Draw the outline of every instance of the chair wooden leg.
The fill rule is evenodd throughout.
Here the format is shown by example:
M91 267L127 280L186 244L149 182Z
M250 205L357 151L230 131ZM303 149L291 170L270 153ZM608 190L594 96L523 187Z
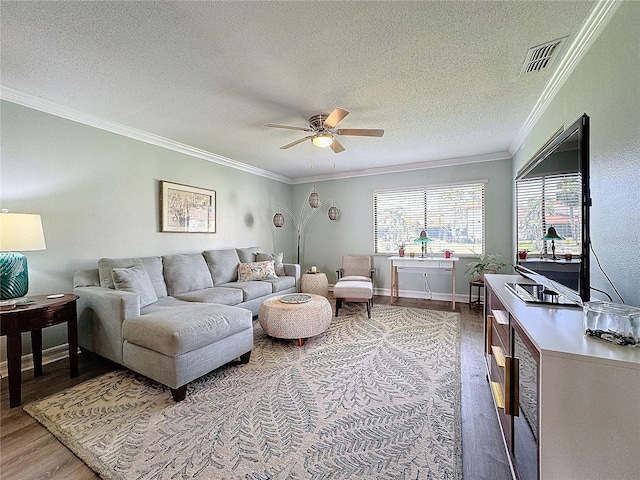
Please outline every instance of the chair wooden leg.
M186 398L187 384L184 385L175 389L171 388L171 393L173 398L175 402L179 402L185 399Z
M371 317L371 302L368 300L366 303L367 307L367 312L369 320Z
M340 308L341 308L342 304L342 300L341 298L337 298L336 301L336 312L335 316L338 317L338 313Z

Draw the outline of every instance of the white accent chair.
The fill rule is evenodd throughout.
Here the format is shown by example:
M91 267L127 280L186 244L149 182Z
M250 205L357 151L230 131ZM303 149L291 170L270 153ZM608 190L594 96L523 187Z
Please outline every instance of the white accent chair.
M342 256L342 266L336 271L338 278L333 290L334 297L336 301L336 316L337 318L343 302L366 303L368 318L371 318L371 309L373 305L373 284L375 271L372 267L372 260L370 256Z

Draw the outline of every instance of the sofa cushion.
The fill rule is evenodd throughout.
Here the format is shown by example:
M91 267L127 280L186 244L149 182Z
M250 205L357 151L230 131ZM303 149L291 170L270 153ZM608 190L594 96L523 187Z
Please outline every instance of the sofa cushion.
M294 288L296 285L295 277L291 276L286 276L282 277L279 277L275 279L264 280L265 283L271 283L272 287L272 292L275 293L280 292L287 289Z
M204 260L205 258L214 285L217 285L230 282L235 282L237 279L237 267L240 262L236 249L224 249L222 250L208 250L203 252Z
M272 294L272 285L267 281L251 281L247 282L236 282L220 285L223 287L233 288L241 290L243 294L243 300L244 302L256 299L268 295Z
M142 263L131 267L113 268L112 270L113 282L116 290L122 290L138 294L140 298L140 307L144 307L150 304L155 303L158 299L148 274Z
M360 281L371 282L371 278L367 276L355 275L350 275L348 276L344 276L339 279L341 281Z
M159 298L157 302L154 303L140 309L140 314L143 315L155 312L155 311L164 309L164 308L172 306L176 306L189 305L189 302L169 296Z
M216 287L188 292L176 295L176 298L187 301L207 303L214 303L226 305L237 305L243 301L243 293L240 289L220 287L216 286Z
M256 254L262 249L259 247L247 247L243 248L237 248L236 250L239 257L241 263L251 263L256 261Z
M249 310L224 305L191 303L179 306L158 309L152 313L128 319L123 322L122 333L125 341L156 351L168 356L174 357L216 342L229 336L252 327L252 315Z
M284 270L283 261L283 253L264 253L260 252L256 254L256 261L260 262L265 261L274 260L274 266L275 272L278 277L286 275Z
M145 268L153 285L158 298L166 297L168 294L163 274L163 267L162 258L158 256L151 257L115 258L101 258L98 262L98 267L101 287L114 289L112 274L112 269L115 268L129 267L142 264Z
M274 267L273 259L268 261L247 263L240 263L238 266L238 282L255 281L277 278Z
M164 274L169 295L174 296L181 293L213 287L212 279L204 257L200 254L179 254L177 255L169 255L163 256Z

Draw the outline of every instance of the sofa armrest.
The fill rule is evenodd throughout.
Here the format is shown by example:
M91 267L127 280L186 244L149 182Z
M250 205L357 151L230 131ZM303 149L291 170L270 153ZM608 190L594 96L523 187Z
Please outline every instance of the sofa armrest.
M73 280L73 287L101 286L100 285L99 271L96 267L91 269L85 269L79 270L74 273Z
M78 340L80 346L118 363L123 364L122 347L123 349L122 326L125 319L140 316L140 298L138 294L95 286L75 287L74 292L79 298L77 303L78 313Z
M301 268L299 264L290 264L284 263L283 265L286 276L294 276L296 283L296 291L299 292L300 290L301 272Z

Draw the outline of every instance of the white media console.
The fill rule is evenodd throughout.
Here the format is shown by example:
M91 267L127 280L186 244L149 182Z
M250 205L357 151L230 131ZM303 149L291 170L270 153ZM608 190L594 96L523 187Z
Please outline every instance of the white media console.
M625 347L584 336L582 308L527 304L505 287L505 283L528 282L518 275L486 275L485 279L486 291L485 316L485 356L487 372L503 436L515 478L522 480L538 479L549 480L636 480L640 477L640 347Z

